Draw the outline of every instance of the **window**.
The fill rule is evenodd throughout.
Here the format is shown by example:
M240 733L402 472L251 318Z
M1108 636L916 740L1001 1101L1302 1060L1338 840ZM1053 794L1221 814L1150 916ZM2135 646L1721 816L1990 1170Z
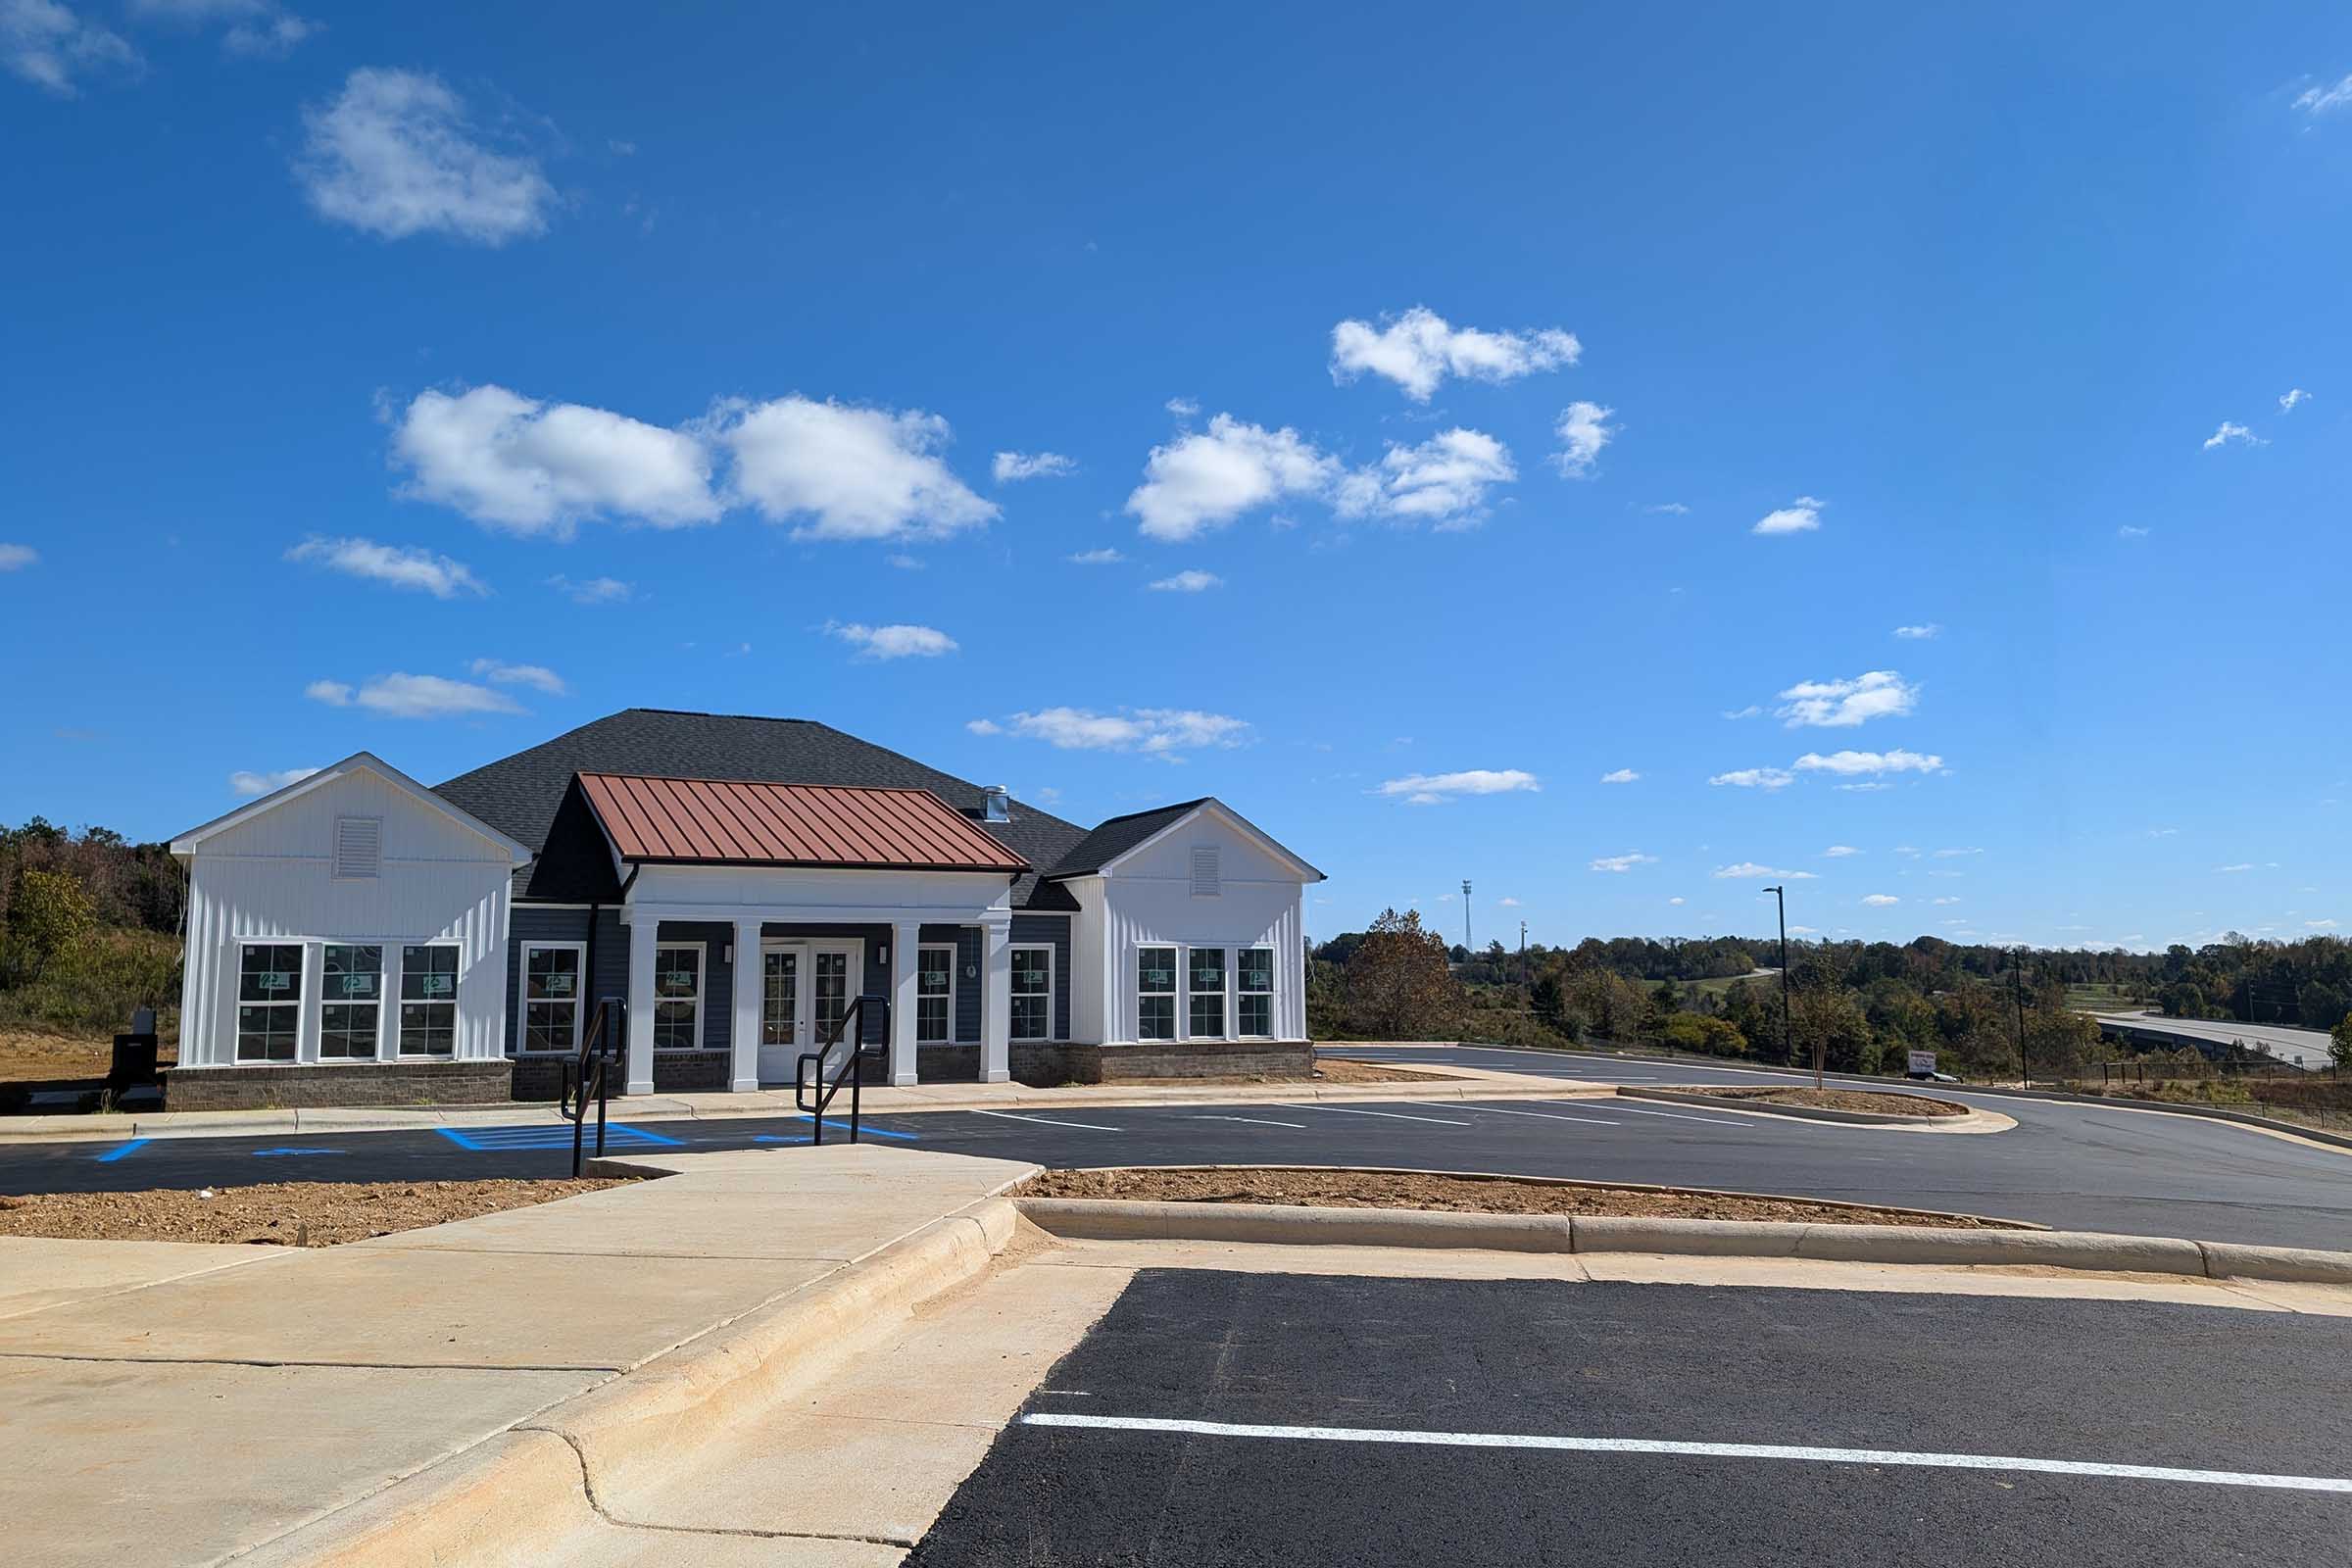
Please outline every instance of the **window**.
M769 1047L787 1047L798 1043L799 954L789 950L768 950L762 955L762 979L761 1045Z
M335 880L373 879L379 875L382 822L379 817L336 816L334 826L332 875Z
M298 944L246 944L242 946L239 976L236 1060L293 1062L298 1055L304 949Z
M382 994L383 948L376 945L328 944L323 947L318 1055L323 1060L368 1060L377 1056Z
M700 1013L704 952L701 945L662 945L656 949L655 975L654 1048L658 1052L693 1051L701 1048Z
M1010 995L1009 1037L1018 1041L1046 1040L1053 1035L1053 999L1054 950L1047 946L1017 946L1010 949Z
M955 963L956 956L954 947L926 947L918 948L916 998L916 1038L919 1043L947 1043L952 1037Z
M399 1018L399 1051L402 1055L454 1056L456 1009L455 991L459 968L459 953L455 946L421 945L403 947Z
M1176 1036L1176 976L1177 951L1171 947L1145 947L1137 950L1138 1040L1173 1040Z
M830 1050L838 1044L852 1002L850 987L850 956L847 952L818 950L812 956L814 989L812 998L814 1044ZM863 1041L852 1041L852 1047L861 1046Z
M1190 952L1190 1037L1216 1039L1225 1036L1225 950L1216 948L1195 948Z
M561 944L525 944L522 949L522 1052L572 1053L578 1049L581 1006L583 946L564 942Z
M1194 898L1215 898L1221 896L1220 851L1218 845L1195 846L1191 851L1191 893Z
M1247 1037L1271 1037L1273 1033L1273 950L1266 948L1242 949L1237 956L1238 1034Z

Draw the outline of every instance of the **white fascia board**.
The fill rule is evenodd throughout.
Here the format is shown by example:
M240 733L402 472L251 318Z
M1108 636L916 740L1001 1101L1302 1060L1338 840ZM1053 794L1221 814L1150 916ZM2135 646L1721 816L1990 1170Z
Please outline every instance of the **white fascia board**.
M259 815L358 771L370 772L423 806L444 814L479 836L508 851L515 867L529 862L535 856L528 848L460 808L370 753L363 751L173 838L168 847L175 858L191 858L202 842L242 824Z
M1254 843L1271 858L1292 868L1301 882L1319 882L1327 879L1326 875L1305 862L1213 797L1203 802L1149 837L1102 863L1093 874L1111 877L1120 863L1157 844L1203 814L1212 814L1221 822Z

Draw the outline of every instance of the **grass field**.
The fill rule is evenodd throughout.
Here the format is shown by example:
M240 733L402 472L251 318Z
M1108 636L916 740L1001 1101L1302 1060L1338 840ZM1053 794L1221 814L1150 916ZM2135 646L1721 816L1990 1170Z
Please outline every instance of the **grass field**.
M2066 989L2066 1005L2072 1010L2107 1012L2139 1010L2145 1004L2143 1001L2113 985L2089 983L2069 984Z

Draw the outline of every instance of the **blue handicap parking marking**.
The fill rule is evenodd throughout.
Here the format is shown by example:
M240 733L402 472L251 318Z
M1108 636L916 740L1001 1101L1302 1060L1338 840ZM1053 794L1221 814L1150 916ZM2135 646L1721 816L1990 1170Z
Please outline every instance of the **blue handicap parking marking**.
M861 1122L858 1130L862 1136L876 1136L908 1141L919 1141L919 1135L876 1126L868 1122ZM811 1135L754 1135L752 1142L758 1144L800 1145L814 1142ZM844 1132L851 1131L849 1123L828 1118L822 1122L823 1127Z
M315 1147L290 1146L253 1151L253 1157L279 1157L332 1155L343 1155L346 1151Z
M498 1152L569 1149L575 1133L571 1125L565 1124L456 1129L434 1128L442 1137L469 1152ZM684 1141L628 1124L612 1123L606 1128L607 1147L684 1147ZM585 1140L592 1144L595 1135L588 1133Z
M812 1142L812 1138L808 1135L795 1136L756 1135L752 1142L759 1144L783 1145L805 1145Z
M152 1141L148 1138L133 1138L94 1157L99 1162L113 1162L118 1161L131 1154Z

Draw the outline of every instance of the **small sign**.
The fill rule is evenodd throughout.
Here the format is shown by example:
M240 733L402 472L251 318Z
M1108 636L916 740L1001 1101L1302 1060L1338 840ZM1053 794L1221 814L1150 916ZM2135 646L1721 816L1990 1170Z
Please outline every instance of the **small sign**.
M291 986L291 974L286 971L266 971L259 974L257 978L258 989L268 992L277 992L289 990Z
M341 976L343 995L350 996L373 997L376 992L377 978L374 974L358 973Z
M419 977L421 994L428 997L453 995L455 975L429 973Z
M695 978L693 970L680 970L667 971L662 977L662 984L674 993L689 994L693 991Z
M569 997L573 995L574 983L574 976L568 973L551 972L543 977L543 989L546 995L553 997Z
M1936 1054L1931 1051L1915 1051L1907 1053L1908 1074L1916 1076L1933 1076L1936 1070Z

